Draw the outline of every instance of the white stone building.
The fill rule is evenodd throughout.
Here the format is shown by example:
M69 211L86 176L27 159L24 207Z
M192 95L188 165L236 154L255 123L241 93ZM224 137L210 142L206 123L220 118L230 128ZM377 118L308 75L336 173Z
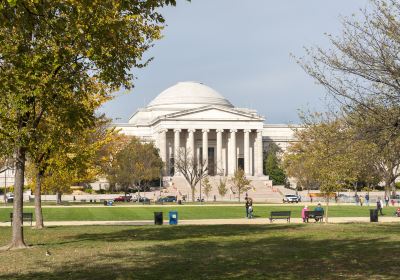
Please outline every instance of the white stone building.
M268 179L263 174L263 153L269 142L275 142L285 150L288 143L294 140L292 129L287 125L272 125L264 123L265 119L252 109L235 107L219 93L204 84L196 82L180 82L162 92L144 108L141 108L131 116L128 123L114 125L127 135L133 135L141 138L145 141L154 141L160 152L160 156L166 165L165 176L174 176L173 162L179 150L186 149L188 153L194 152L195 158L208 163L209 176L220 175L232 175L237 168L242 168L248 176Z

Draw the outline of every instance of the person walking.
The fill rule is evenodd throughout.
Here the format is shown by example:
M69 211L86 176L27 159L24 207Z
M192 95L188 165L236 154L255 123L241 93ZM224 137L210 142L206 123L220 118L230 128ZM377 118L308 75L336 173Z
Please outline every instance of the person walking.
M247 196L245 198L246 203L245 201L246 214L246 218L250 217L249 216L249 208L250 204L249 206L249 200Z
M366 207L367 206L369 206L369 196L368 192L365 196Z
M361 194L359 198L360 204L361 208L362 207L364 202L364 198Z
M385 206L388 207L389 205L389 200L390 200L388 195L385 195L385 199L384 197L385 202Z
M359 201L359 197L357 193L356 193L354 197L355 199L355 205L358 205Z
M383 215L382 208L382 199L381 201L380 197L378 197L376 207L377 207L377 211L380 212L381 215Z

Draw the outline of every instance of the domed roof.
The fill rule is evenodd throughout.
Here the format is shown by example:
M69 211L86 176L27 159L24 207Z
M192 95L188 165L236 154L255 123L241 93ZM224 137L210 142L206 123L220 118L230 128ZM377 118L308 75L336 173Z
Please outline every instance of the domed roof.
M157 108L161 109L164 108L174 108L178 107L183 109L188 108L200 107L210 105L216 105L230 107L234 107L231 103L216 91L213 89L201 83L195 82L180 82L175 85L168 88L159 94L156 98L151 101L147 107L148 109Z

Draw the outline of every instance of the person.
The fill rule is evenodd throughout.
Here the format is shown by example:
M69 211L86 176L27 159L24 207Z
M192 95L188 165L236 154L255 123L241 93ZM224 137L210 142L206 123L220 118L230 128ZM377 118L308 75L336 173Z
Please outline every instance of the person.
M318 211L322 212L323 215L324 211L324 210L320 203L318 203L314 210L314 211ZM319 218L315 217L315 221L318 222L319 220Z
M245 202L246 214L246 218L248 218L249 214L249 208L250 204L249 206L249 200L247 196L245 198Z
M253 218L253 208L251 204L248 208L248 218L251 219Z
M368 192L365 196L366 207L367 206L369 206L369 196Z
M389 205L389 200L390 200L388 195L385 195L385 199L384 197L386 207L390 206Z
M363 206L364 200L364 198L361 194L359 198L360 204L360 206Z
M377 203L376 208L377 206L377 211L379 211L381 215L383 215L382 210L382 200L378 197Z
M400 217L400 208L397 208L396 212L395 213L396 216L399 217Z
M358 194L355 194L354 198L355 196L355 203L357 206L359 202L359 198Z
M308 210L308 206L306 205L302 210L301 214L303 221L304 222L308 222L308 217L307 219L306 213Z
M253 218L253 209L252 202L253 204L252 198L248 197L248 199L247 199L249 207L248 212L248 218Z

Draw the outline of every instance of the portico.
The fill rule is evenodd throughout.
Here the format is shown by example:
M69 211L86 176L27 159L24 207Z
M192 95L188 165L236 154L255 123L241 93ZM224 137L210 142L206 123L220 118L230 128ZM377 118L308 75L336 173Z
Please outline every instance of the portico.
M198 127L182 128L164 127L160 128L158 135L158 144L162 158L166 163L165 176L172 176L176 174L174 166L175 159L178 158L180 152L184 152L186 148L186 154L208 167L208 174L212 176L217 175L233 175L237 168L241 168L245 171L246 175L253 176L262 176L262 154L254 151L262 151L259 145L260 131L257 129L240 128L239 124L235 124L237 128L204 128Z
M119 126L125 134L138 136L145 141L154 142L165 165L163 172L164 176L171 177L181 176L175 167L177 157L183 154L198 163L208 168L208 175L213 176L217 175L226 176L233 175L238 168L243 169L246 175L265 179L263 172L263 136L264 118L252 109L234 107L227 99L211 88L201 83L195 82L180 82L162 92L145 107L140 109L132 115L127 125Z

